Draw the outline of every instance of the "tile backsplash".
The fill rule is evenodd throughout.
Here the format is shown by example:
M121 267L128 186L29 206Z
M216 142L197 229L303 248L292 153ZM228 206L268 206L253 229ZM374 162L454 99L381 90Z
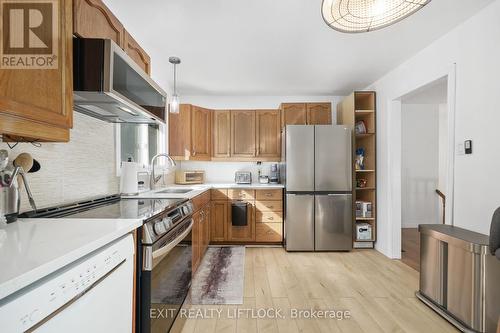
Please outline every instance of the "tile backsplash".
M14 159L20 152L29 152L41 165L41 169L36 173L31 173L27 175L34 198L38 207L43 207L75 201L94 196L117 193L119 189L119 179L116 175L115 160L115 144L114 125L74 112L74 128L70 131L70 143L42 143L39 148L29 143L20 143L12 150L4 143L0 142L0 148L9 151L9 159ZM21 211L31 210L24 188L22 190Z

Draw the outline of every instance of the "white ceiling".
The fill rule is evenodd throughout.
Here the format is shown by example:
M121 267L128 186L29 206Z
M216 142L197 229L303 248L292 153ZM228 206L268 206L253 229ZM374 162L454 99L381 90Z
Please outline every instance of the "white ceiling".
M415 90L401 97L401 102L404 104L442 104L447 103L447 84L448 82L447 77L443 77L426 85Z
M164 87L170 86L172 81L172 69L167 57L174 55L182 58L182 64L178 68L178 92L182 95L345 95L354 89L362 89L472 15L493 0L434 0L414 15L390 27L377 31L359 34L344 34L333 30L324 23L321 14L321 0L151 0L147 1L127 0L106 0L104 1L151 56L153 77Z

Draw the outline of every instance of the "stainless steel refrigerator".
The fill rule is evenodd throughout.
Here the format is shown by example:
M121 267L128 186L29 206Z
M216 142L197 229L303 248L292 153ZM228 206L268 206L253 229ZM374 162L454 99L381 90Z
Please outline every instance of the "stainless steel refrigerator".
M285 130L285 157L284 170L286 191L285 214L285 242L287 251L347 251L352 249L352 234L353 230L352 221L353 204L352 199L352 136L350 127L334 125L288 125Z

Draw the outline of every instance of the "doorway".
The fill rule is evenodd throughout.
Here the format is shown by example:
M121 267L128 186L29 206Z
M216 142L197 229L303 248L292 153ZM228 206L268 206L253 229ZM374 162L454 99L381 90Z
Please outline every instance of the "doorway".
M447 189L448 173L447 169L448 163L448 77L443 77L413 91L401 97L401 239L401 261L418 271L419 267L420 250L418 226L422 224L445 224L445 204Z

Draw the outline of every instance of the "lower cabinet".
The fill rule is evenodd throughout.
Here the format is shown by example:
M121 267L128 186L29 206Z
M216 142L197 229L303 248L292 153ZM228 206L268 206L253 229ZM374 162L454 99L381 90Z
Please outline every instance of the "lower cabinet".
M230 201L228 212L228 220L227 227L228 230L227 235L227 240L231 242L251 242L255 241L255 201L236 200ZM236 226L232 224L232 207L231 207L233 203L239 203L242 202L246 203L247 207L247 224L244 226Z
M201 229L200 231L201 223L200 224L201 216L201 211L193 213L193 224L191 233L192 235L192 273L194 274L201 260L200 256L201 254L201 248L200 239Z
M211 209L209 200L205 205L198 210L193 214L192 241L192 271L194 275L201 262L204 256L209 244L210 240L210 213ZM204 194L200 195L204 197Z
M243 243L247 244L256 243L279 243L283 241L283 212L282 189L257 190L249 189L211 189L211 202L210 241L218 243ZM247 203L247 225L243 226L237 226L232 224L232 203Z

